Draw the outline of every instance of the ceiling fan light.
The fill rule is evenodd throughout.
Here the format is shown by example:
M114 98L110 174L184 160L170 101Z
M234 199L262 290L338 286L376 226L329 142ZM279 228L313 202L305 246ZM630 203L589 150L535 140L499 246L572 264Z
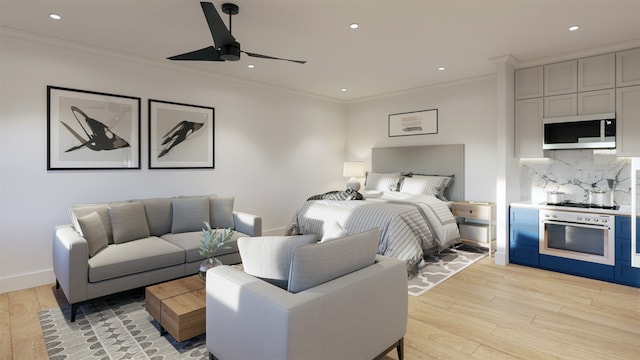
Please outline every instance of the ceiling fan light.
M219 53L220 51L220 58L226 61L238 61L240 58L240 44L237 42L226 45L220 48Z

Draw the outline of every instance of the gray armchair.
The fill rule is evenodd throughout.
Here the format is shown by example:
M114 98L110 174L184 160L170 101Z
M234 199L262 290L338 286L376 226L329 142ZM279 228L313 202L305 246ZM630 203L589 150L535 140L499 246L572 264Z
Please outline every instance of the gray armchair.
M402 261L374 254L378 239L378 229L325 243L296 246L291 257L288 291L233 267L221 266L208 270L206 287L207 347L211 359L371 359L382 356L395 347L401 360L403 356L403 338L406 331L408 304L406 267ZM363 253L357 249L366 242L373 251L372 263L354 271L349 263Z

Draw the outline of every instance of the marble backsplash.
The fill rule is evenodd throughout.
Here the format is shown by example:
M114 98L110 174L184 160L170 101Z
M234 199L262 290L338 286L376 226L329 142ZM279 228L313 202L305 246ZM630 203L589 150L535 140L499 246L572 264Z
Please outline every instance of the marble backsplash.
M545 159L524 159L520 161L521 193L523 200L530 200L534 203L541 203L546 201L546 192L556 190L566 193L566 200L578 202L589 202L589 189L613 190L615 205L629 205L631 201L631 159L618 157L612 151L576 150L554 150L545 151Z

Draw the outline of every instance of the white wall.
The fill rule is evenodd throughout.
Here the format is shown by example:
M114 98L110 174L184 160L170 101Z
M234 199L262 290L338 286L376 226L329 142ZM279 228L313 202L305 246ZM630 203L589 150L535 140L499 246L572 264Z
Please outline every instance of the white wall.
M68 207L74 203L165 196L214 193L235 196L235 209L262 215L264 231L277 231L287 226L296 210L308 196L343 186L342 170L345 148L346 104L194 72L187 72L163 61L151 62L31 37L16 33L0 32L0 165L0 293L52 282L51 241L55 225L69 223ZM46 171L47 140L46 85L141 97L141 170ZM151 99L215 107L215 170L148 170L148 134L147 101ZM225 66L218 62L211 66Z
M370 148L375 147L402 146L437 144L465 144L465 196L467 200L484 201L496 201L496 134L497 130L496 115L496 76L489 76L455 83L436 86L350 103L348 107L347 134L347 160L366 160L365 169L370 170ZM395 137L388 137L388 115L437 108L438 110L438 134Z

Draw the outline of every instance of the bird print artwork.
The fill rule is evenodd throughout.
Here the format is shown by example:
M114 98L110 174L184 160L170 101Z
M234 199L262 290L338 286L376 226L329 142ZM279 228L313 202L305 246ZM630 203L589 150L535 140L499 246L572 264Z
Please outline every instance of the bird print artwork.
M162 143L163 149L159 152L158 158L162 157L169 153L172 149L180 144L204 126L204 123L193 122L189 121L181 121L170 130L162 137L163 139Z
M90 117L82 110L75 106L71 106L71 111L85 134L86 138L77 132L70 126L61 120L62 125L81 143L70 148L64 152L71 152L82 148L86 148L95 151L105 151L128 147L130 147L129 143L121 137L113 133L109 127L103 123ZM88 129L82 124L81 118L85 122Z

